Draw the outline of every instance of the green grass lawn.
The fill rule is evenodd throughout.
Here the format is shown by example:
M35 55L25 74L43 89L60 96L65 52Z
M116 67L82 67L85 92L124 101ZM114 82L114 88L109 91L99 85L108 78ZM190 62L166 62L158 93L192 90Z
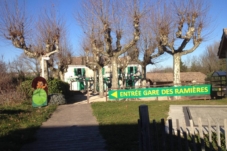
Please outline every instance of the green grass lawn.
M46 121L50 116L56 108L56 106L48 106L40 108L33 108L31 104L31 101L26 101L19 104L3 105L2 103L0 106L0 150L3 151L15 151L20 150L20 149L23 144L34 140L34 135L37 129L41 126L42 122Z
M138 128L137 123L139 116L139 106L144 104L148 105L150 122L155 119L158 124L162 118L166 119L168 115L169 106L172 105L227 105L227 99L223 99L221 100L201 100L179 101L155 101L147 102L149 101L144 102L140 101L136 102L137 101L118 101L106 102L92 103L93 112L97 119L100 125L100 131L102 135L107 142L107 146L109 151L128 150L132 151L135 150L139 150L138 137Z
M108 150L119 151L128 150L132 151L134 150L138 150L138 130L137 121L139 117L138 109L139 105L145 104L148 105L149 110L149 114L150 120L154 119L158 122L160 122L161 118L167 118L168 114L169 105L181 105L185 104L192 105L227 105L227 98L222 100L211 100L189 101L153 101L149 102L124 101L117 101L97 103L92 103L93 112L97 119L100 125L100 131L106 141L108 146ZM30 101L26 101L20 104L2 105L0 107L0 151L19 150L23 144L34 140L34 134L41 124L49 118L56 108L58 106L50 106L39 108L33 108Z

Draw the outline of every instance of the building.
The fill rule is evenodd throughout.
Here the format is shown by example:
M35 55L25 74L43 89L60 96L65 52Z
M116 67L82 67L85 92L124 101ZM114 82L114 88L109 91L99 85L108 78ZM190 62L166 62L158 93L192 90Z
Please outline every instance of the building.
M86 66L86 61L84 57L73 57L72 60L72 62L68 67L67 71L64 76L65 77L64 81L69 83L70 85L70 89L73 90L78 91L83 90L86 86L86 81L84 80L90 80L94 79L94 71ZM137 64L134 62L130 62L125 69L124 74L125 72L124 78L126 78L126 86L130 87L133 86L139 87L141 82L140 81L139 76L141 79L141 73L142 69L141 65ZM102 72L104 80L105 81L110 81L110 79L112 76L112 72L111 65L108 65L103 67ZM119 79L119 86L122 87L123 87L123 80L120 78ZM123 76L122 75L119 70L118 72L120 77ZM107 86L107 84L104 84L104 88L105 90ZM108 85L109 88L111 86L109 85ZM89 82L88 85L90 85Z
M65 73L64 78L65 78L64 81L70 84L70 90L78 91L83 90L85 89L86 83L84 80L84 78L88 78L89 79L93 78L94 74L93 70L85 66L85 61L83 57L73 57L72 59L72 63L69 65L68 66L67 72Z
M218 54L217 54L220 59L225 58L227 58L227 28L225 28L224 27L223 32L220 43L219 47ZM225 94L226 96L227 92L227 86L225 83L226 87L225 90L226 88ZM226 65L226 70L227 72L227 63ZM226 76L226 72L225 73Z
M227 52L226 54L227 50L227 28L225 28L224 27L223 32L221 39L219 48L218 53L218 55L220 59L223 58L227 58Z
M157 73L149 72L146 74L146 78L150 80L153 84L154 85L163 85L161 86L168 85L173 85L173 73ZM200 72L181 72L180 75L181 79L181 83L182 85L192 83L205 83L205 81L206 75Z

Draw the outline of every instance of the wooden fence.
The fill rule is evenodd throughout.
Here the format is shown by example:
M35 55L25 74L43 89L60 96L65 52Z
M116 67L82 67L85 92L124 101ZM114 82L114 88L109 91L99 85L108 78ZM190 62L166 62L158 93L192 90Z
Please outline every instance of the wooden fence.
M198 127L194 127L192 126L183 130L182 129L179 124L179 120L176 120L176 129L173 128L172 119L168 120L168 124L166 126L164 119L161 119L161 123L157 123L154 119L150 124L148 110L148 105L139 105L139 117L138 121L139 133L139 145L140 151L217 151L227 151L227 139L225 139L227 136L227 121L225 118L223 128L220 127L219 123L216 124L216 126L211 125L208 119L208 126L205 127L203 126L200 117L198 120ZM203 130L206 129L206 131Z

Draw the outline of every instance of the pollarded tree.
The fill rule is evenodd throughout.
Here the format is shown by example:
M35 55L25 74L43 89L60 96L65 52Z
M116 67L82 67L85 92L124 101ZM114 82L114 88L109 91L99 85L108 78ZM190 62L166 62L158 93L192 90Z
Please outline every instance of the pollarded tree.
M140 21L140 31L141 35L139 40L137 44L133 49L132 51L129 51L128 55L131 57L134 62L136 62L142 66L142 75L145 80L146 78L146 69L147 65L153 65L158 61L157 58L164 54L164 53L163 49L158 49L161 47L158 47L158 37L156 37L157 35L151 29L153 25L153 21L151 17L156 15L156 13L157 12L153 11L154 7L160 6L162 3L162 1L155 1L154 0L153 5L145 5L149 7L147 7L142 8L145 10L144 16Z
M136 0L124 1L118 0L114 1L110 0L87 0L89 1L84 1L83 6L84 6L80 14L76 17L80 24L86 32L87 27L91 29L91 26L95 26L93 30L101 35L100 39L103 45L100 50L98 47L93 47L97 54L101 55L104 58L110 58L110 63L112 67L112 88L114 89L118 88L118 72L117 74L118 63L117 61L120 55L124 54L126 52L135 45L139 38L140 34L139 25L139 21L142 16L139 10L138 2ZM124 46L121 42L125 39L122 39L124 34L132 35L130 40L124 42ZM132 28L135 30L129 33L124 33L125 29L130 27L128 26L133 24ZM91 40L92 46L96 46L96 42L100 40L95 38ZM115 41L115 46L114 44Z
M35 34L37 35L36 44L37 51L43 55L38 59L42 59L43 56L49 57L50 59L46 61L43 60L44 66L44 70L48 70L45 73L45 78L49 78L48 69L52 74L52 76L59 79L64 80L64 74L67 70L68 66L72 61L71 57L72 55L71 47L69 45L68 38L67 40L68 35L66 29L66 22L57 12L57 8L53 3L51 6L47 6L41 14L36 25L37 29L37 33ZM55 45L52 44L55 43Z
M118 72L121 73L122 77L122 78L123 79L119 80L119 84L121 88L125 88L126 84L125 79L126 79L125 74L126 76L125 69L126 69L128 65L131 60L131 56L127 55L126 55L122 57L119 57L118 60L118 65L119 63L118 68ZM131 52L133 52L132 50Z
M84 0L82 9L83 8L81 12L76 12L75 14L75 18L77 21L81 26L85 34L83 41L83 49L84 53L83 53L85 60L87 68L88 67L94 71L94 92L96 92L97 76L98 74L98 78L99 96L102 97L104 96L103 81L103 75L102 73L103 67L109 63L109 58L103 55L104 49L103 31L102 31L100 23L95 19L97 14L91 13L95 11L96 7L102 4L97 3L101 1L88 0L90 1L85 1ZM89 8L89 7L90 6L95 6L93 7ZM88 12L88 10L86 9L90 8Z
M103 54L98 52L103 51L104 47L103 43L100 39L99 40L100 36L99 34L95 35L92 31L91 36L87 42L88 42L88 45L84 47L86 64L89 68L93 69L94 73L97 73L98 70L99 94L99 96L102 97L104 96L103 81L103 75L102 70L103 72L103 67L109 64L109 58L106 57L102 55ZM96 76L94 76L95 81L94 82L94 87L96 87ZM93 90L96 91L96 88Z
M93 92L96 93L97 93L97 77L96 79L97 75L97 65L98 67L97 63L99 62L95 62L96 58L95 54L93 54L92 48L90 40L92 40L88 37L87 37L83 39L83 43L82 46L83 44L82 48L83 46L83 51L81 55L83 59L84 61L85 59L85 65L93 71L93 78L94 76L93 83ZM100 94L100 96L103 96L104 94L104 92L102 92ZM103 87L103 84L100 85ZM100 91L100 89L98 90ZM102 91L102 88L101 90Z
M51 60L48 60L47 63L48 63L50 72L51 72L54 74L51 76L57 79L62 79L60 80L64 81L64 73L67 72L68 66L68 65L72 63L72 57L73 51L72 53L72 48L69 44L69 42L67 38L68 36L64 31L61 35L59 42L59 52L55 54L55 55L51 57Z
M60 37L62 33L62 27L61 19L58 18L54 9L54 5L42 14L39 21L38 21L36 26L31 24L33 21L28 16L28 14L22 4L19 4L17 0L13 3L10 1L1 2L0 25L0 36L6 39L10 40L15 47L23 50L26 56L39 60L40 64L44 71L44 78L48 79L48 70L47 61L42 57L48 57L52 56L55 52L59 52L59 43Z
M135 61L142 66L142 75L145 80L146 78L146 69L147 65L151 64L151 65L155 64L155 59L164 54L164 51L158 49L157 45L156 38L152 36L151 32L149 30L145 30L144 26L141 30L142 32L141 37L137 46L134 50L135 51L130 52L129 54L134 61ZM143 56L141 60L139 57L139 53L140 54Z
M39 70L40 72L39 63L37 60L27 57L25 54L22 53L21 55L16 57L16 59L14 59L11 63L10 61L8 65L10 73L13 73L18 75L18 81L24 81L25 77L25 75L28 76L33 77L35 74L35 76L39 76Z
M181 56L186 55L194 51L201 44L204 39L203 35L205 28L208 24L208 6L205 0L174 0L174 1L163 3L163 7L156 10L156 15L152 17L153 23L153 30L156 35L158 42L158 47L167 53L173 56L174 76L173 82L176 85L180 84L180 64Z

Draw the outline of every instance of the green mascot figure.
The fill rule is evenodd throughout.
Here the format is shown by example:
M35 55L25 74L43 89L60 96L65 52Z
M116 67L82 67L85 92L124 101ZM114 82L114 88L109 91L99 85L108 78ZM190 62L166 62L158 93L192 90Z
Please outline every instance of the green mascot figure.
M32 88L34 89L32 97L32 106L35 107L40 107L45 106L47 105L48 93L47 83L45 79L42 77L35 77L37 78L33 79L32 84Z

